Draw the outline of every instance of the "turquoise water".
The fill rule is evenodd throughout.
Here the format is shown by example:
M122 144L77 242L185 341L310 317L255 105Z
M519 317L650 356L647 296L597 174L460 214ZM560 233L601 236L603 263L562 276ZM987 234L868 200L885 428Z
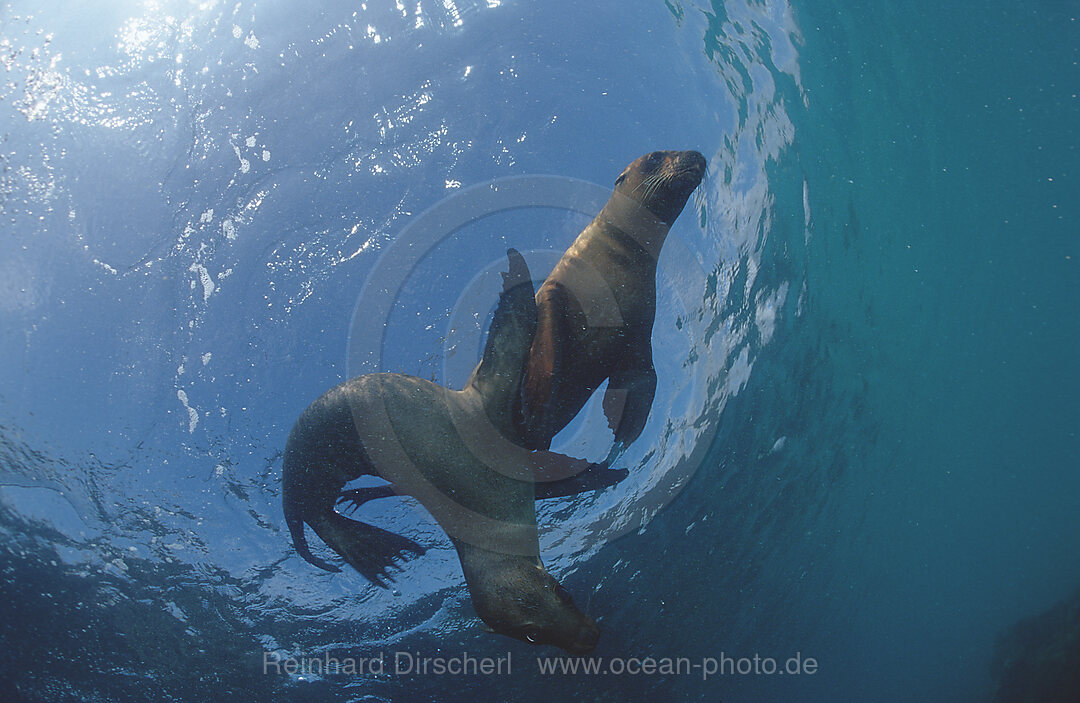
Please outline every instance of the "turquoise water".
M984 4L726 3L409 2L381 6L117 3L91 11L54 2L0 7L5 82L0 90L0 331L0 586L5 700L616 700L990 700L997 685L990 664L996 636L1009 625L1073 593L1080 582L1080 372L1077 175L1080 171L1080 7L1076 3ZM647 430L622 459L632 475L610 492L540 506L545 563L603 628L597 658L814 658L815 674L542 675L535 656L556 654L480 631L448 541L416 508L393 502L372 518L430 548L384 593L354 574L320 574L294 555L280 514L280 455L290 424L310 400L351 373L352 324L365 279L420 214L488 180L549 173L607 186L630 159L654 148L698 148L710 171L665 246L654 343L660 385ZM588 215L543 207L495 214L452 233L411 271L383 334L382 366L458 384L482 322L453 327L454 304L475 275L510 246L531 252L534 274L575 236ZM262 673L263 654L364 657L401 651L424 656L513 656L510 676L287 676ZM604 456L606 439L594 408L560 440L568 452Z
M1000 621L1066 595L1074 583L1077 500L1077 344L1076 203L1068 194L1076 173L1077 144L1068 127L1078 115L1076 7L1046 4L987 12L951 11L845 13L841 58L817 72L824 93L819 99L847 116L807 149L829 155L837 178L826 196L841 214L847 200L851 246L839 258L861 272L857 284L830 286L839 309L864 308L865 324L853 326L852 339L870 383L873 409L881 428L878 482L864 487L871 524L866 545L876 605L867 608L860 663L877 668L896 695L917 688L891 671L920 671L919 692L956 698L983 673L979 652ZM824 38L837 20L820 18ZM835 74L849 77L843 86L827 79ZM808 48L814 43L807 21Z

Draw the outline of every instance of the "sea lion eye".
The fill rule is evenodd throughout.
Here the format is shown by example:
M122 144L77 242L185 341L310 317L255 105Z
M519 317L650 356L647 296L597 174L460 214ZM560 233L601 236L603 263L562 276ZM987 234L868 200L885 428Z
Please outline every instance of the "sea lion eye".
M529 643L535 645L539 643L540 638L540 634L539 630L535 629L529 629L524 635L524 639Z
M623 182L627 178L626 173L623 173L615 180L614 185L617 186Z

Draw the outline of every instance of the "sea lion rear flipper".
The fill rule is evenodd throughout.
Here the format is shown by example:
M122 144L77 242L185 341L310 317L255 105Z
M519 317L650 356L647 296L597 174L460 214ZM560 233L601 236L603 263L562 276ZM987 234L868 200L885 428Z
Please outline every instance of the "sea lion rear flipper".
M546 450L537 450L528 454L533 481L538 484L544 483L557 482L575 477L591 469L594 465L584 459L572 457L559 453Z
M640 434L646 423L655 394L656 384L656 375L651 360L645 361L645 365L620 370L612 373L603 401L603 408L616 442L626 446L633 442Z
M352 510L354 511L367 502L381 498L390 497L396 495L391 485L384 485L382 486L374 486L364 487L343 491L337 500L337 504L345 503L350 505Z
M540 500L558 497L564 497L588 491L600 490L616 484L628 476L629 472L625 469L609 469L605 463L589 464L586 469L564 479L553 481L538 481L534 487L535 499Z
M555 433L550 426L553 421L553 403L557 402L558 394L557 383L562 364L562 351L565 340L570 339L568 319L565 313L570 303L570 295L562 285L543 285L539 293L536 333L533 340L521 387L521 403L525 446L530 449L546 449Z
M425 551L423 547L412 540L374 526L345 517L331 510L309 521L320 538L362 575L376 585L384 588L392 581L386 569L397 566L396 559L406 560L414 556L422 555Z

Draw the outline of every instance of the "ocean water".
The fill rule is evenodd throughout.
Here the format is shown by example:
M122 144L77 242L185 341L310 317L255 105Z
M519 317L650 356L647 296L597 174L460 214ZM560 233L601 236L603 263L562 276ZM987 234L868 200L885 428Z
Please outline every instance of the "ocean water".
M1072 594L1080 583L1080 231L1079 227L1080 7L1076 2L982 3L695 2L435 1L275 4L133 0L113 3L7 2L0 6L0 634L3 700L424 701L492 700L991 701L997 685L991 663L998 633ZM708 175L675 226L660 261L656 402L644 434L619 460L631 476L607 492L540 504L545 563L603 629L594 657L605 673L544 673L537 658L562 655L481 631L452 549L439 527L407 500L371 506L371 519L429 547L384 592L352 572L322 573L295 556L280 510L281 451L293 420L313 398L354 372L405 371L455 386L474 363L506 247L522 249L538 278L588 220L594 194L644 151L695 148L709 159ZM457 675L393 670L398 658L510 657L510 673ZM385 673L267 672L268 657L386 659ZM599 459L611 443L594 403L556 441L566 451ZM388 270L398 289L382 322L369 317L386 295L365 284ZM482 205L485 192L509 193L524 183L527 203ZM434 217L464 202L475 214L458 228ZM423 251L409 244L429 232L415 222L437 222L441 236ZM408 267L387 269L388 252L417 250ZM815 665L769 676L793 658Z

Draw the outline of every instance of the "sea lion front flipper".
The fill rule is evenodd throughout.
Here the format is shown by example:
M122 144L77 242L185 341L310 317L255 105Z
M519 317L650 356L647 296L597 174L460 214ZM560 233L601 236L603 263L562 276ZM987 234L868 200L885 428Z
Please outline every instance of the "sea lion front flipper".
M534 487L535 499L539 500L574 495L588 491L600 490L616 484L628 476L630 472L626 469L609 469L605 463L589 464L586 469L570 477L555 481L537 482Z
M412 540L369 524L350 519L331 510L308 520L317 535L359 573L376 585L385 588L392 579L386 570L391 567L397 567L396 559L406 560L424 554L425 549Z
M616 442L625 447L634 441L640 434L646 423L655 394L656 384L656 375L650 358L643 365L619 370L611 374L608 387L603 400L603 408Z
M524 443L528 449L547 449L555 432L550 427L554 413L552 405L558 398L557 383L562 364L562 350L566 340L570 339L568 318L565 313L570 303L570 295L562 285L543 285L539 292L536 335L535 333L521 386L521 402Z

